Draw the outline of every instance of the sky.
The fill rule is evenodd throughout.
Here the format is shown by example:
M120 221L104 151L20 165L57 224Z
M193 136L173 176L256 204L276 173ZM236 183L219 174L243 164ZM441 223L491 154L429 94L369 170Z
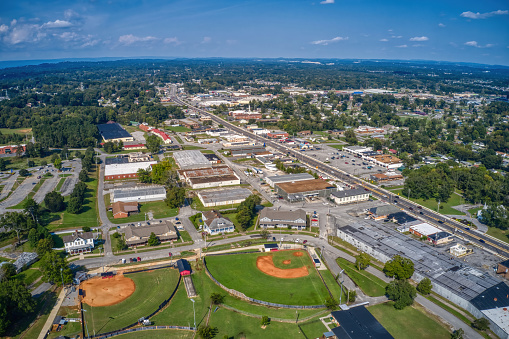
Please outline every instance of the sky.
M509 0L424 0L331 0L315 1L295 0L291 1L275 0L242 1L162 0L2 0L0 4L0 61L111 57L175 57L308 58L429 60L509 65Z

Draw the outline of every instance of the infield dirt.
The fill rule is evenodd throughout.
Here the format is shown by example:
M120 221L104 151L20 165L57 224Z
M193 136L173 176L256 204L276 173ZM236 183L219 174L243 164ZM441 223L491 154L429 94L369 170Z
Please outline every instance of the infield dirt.
M298 278L310 275L306 266L298 267L300 268L283 269L275 267L271 254L266 256L260 256L257 258L256 265L259 270L266 274L274 277L286 279L291 278Z
M85 295L83 299L83 302L93 307L108 306L114 305L126 299L134 293L136 287L133 280L117 273L113 278L102 279L101 277L91 279L86 281L81 284L81 289L85 291Z

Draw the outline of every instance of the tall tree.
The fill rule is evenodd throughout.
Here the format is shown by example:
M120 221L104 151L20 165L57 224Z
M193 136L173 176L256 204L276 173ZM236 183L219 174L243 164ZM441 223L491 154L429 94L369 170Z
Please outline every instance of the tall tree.
M18 244L20 244L20 234L27 229L27 224L26 217L24 213L16 212L7 212L2 216L0 220L0 224L4 227L12 231L15 231L18 239Z
M406 280L394 280L386 286L386 294L389 299L394 301L394 307L400 310L408 306L412 305L414 300L416 296L416 289Z
M402 280L409 279L413 275L414 271L414 265L412 261L399 255L396 255L389 261L384 265L383 271L387 276L397 278L395 279Z
M50 250L43 255L40 260L40 267L43 274L42 281L57 283L63 280L64 284L69 284L72 280L72 273L65 260L60 254L52 250Z

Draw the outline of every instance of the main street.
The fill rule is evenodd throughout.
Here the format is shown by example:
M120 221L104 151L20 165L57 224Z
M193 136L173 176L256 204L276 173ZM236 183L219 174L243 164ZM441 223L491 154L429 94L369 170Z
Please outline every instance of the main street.
M184 101L177 96L173 96L172 100L179 105L191 107L195 110L209 117L215 122L224 126L236 132L273 148L283 153L294 156L301 162L351 186L362 186L376 198L398 207L404 211L411 214L418 214L419 218L427 222L434 224L440 228L455 234L492 252L505 259L509 258L509 245L497 239L485 234L468 229L462 224L456 221L422 206L412 201L399 196L389 191L380 188L354 176L315 159L299 151L288 147L282 144L264 137L256 135L245 129L237 126L203 109L194 106L189 103ZM171 93L175 93L174 89Z

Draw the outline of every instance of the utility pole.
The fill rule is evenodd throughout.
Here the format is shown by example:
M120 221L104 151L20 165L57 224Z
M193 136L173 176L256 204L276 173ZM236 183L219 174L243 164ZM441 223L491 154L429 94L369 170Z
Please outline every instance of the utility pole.
M439 213L440 200L438 200L437 213Z
M192 301L193 305L194 322L194 329L196 332L196 319L195 312L195 308L194 303L195 305L195 300L191 298L190 300Z

